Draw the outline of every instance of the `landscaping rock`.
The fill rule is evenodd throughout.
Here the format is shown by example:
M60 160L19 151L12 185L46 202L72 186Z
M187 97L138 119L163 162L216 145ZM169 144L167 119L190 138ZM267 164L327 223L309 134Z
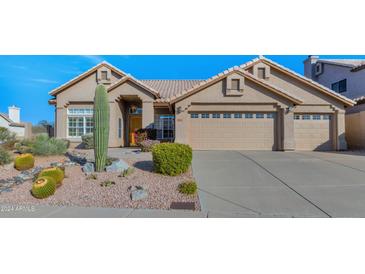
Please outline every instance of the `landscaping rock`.
M93 163L89 162L88 162L82 166L82 169L84 173L88 175L95 172L95 167Z
M71 160L69 161L75 162L82 166L86 164L88 161L85 154L82 154L75 151L70 151L72 152L67 152L66 156Z
M136 201L144 199L148 197L148 192L144 189L136 189L131 192L131 197L132 201Z
M124 161L120 159L116 160L118 161L111 162L113 163L111 165L106 167L106 171L109 172L118 172L120 173L129 168L129 165Z
M0 194L3 192L11 192L12 190L12 188L8 187L6 188L0 188Z

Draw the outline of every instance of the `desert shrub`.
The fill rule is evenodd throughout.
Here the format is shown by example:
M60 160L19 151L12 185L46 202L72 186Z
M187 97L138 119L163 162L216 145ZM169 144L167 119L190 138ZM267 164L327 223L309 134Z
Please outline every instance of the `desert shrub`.
M0 144L3 148L8 149L13 149L16 142L17 142L16 135L15 133L11 132L6 128L4 127L0 127Z
M14 161L14 168L20 171L27 170L34 167L34 164L35 160L32 154L22 154L18 156L17 156Z
M152 128L145 128L143 129L138 129L136 132L136 144L138 145L143 141L148 140L146 139L152 140L156 140L157 136L157 130Z
M32 187L32 189L31 191L34 197L41 199L46 198L54 194L56 189L56 184L55 180L51 177L44 176L42 177L37 178Z
M161 144L153 145L152 152L154 166L154 170L159 173L166 175L174 176L178 175L187 171L191 164L192 158L192 150L190 146L184 144L172 143L163 143Z
M21 154L32 153L33 153L33 150L31 146L26 146L21 144L23 143L16 143L14 146L15 150Z
M11 157L8 151L7 151L3 148L0 147L0 165L2 165L9 164L11 161Z
M56 184L56 186L60 186L61 185L63 180L65 176L64 171L61 169L57 167L50 167L52 168L47 168L42 170L38 176L39 177L45 177L43 176L51 177L55 180Z
M152 140L146 139L148 140L145 140L139 143L139 147L140 147L142 152L148 152L152 151L153 146L160 143L160 141L156 140Z
M131 167L126 168L128 169L123 170L123 171L120 177L127 177L134 173L135 169Z
M195 194L197 190L197 185L195 181L187 181L180 184L179 183L178 189L180 193L190 195Z
M82 141L82 144L85 149L93 149L94 147L94 141L93 134L86 134L81 137Z
M71 143L70 140L66 139L61 139L66 143L66 147L67 149L70 148Z
M54 138L50 138L46 135L42 134L43 135L38 135L34 140L34 142L31 147L32 147L33 153L36 155L60 155L64 154L67 150L67 143L63 140Z

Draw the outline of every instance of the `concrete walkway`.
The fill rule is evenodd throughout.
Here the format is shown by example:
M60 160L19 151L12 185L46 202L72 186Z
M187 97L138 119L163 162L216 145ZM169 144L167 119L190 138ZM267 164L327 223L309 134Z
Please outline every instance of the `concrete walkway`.
M206 218L208 214L205 212L199 212L179 210L163 210L141 209L132 209L110 208L75 207L64 207L42 206L33 206L11 205L0 205L0 218Z
M193 173L198 182L202 210L208 212L209 217L325 217L365 217L365 158L362 154L311 152L280 152L236 151L194 151Z

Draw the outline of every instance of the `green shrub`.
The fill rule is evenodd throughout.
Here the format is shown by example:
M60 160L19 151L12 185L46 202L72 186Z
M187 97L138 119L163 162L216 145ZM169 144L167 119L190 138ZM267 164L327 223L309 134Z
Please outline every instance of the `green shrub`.
M163 143L161 144L153 145L152 152L154 166L154 170L159 173L166 175L174 176L178 175L187 171L191 164L192 158L192 150L190 146L184 144L172 143Z
M57 167L53 167L51 168L47 168L42 170L38 176L38 177L42 177L46 176L47 177L51 177L55 180L56 184L57 187L61 185L63 180L65 176L64 171L61 169Z
M55 180L51 177L43 176L45 177L41 177L37 178L32 187L32 191L33 196L39 199L47 198L48 197L54 194L56 189L56 184Z
M9 163L11 162L11 157L9 153L9 152L4 149L0 147L0 165L10 164Z
M135 169L131 167L126 168L128 169L123 170L122 175L121 173L121 177L127 177L134 173Z
M14 146L14 147L16 150L18 152L22 154L31 153L33 153L33 151L32 147L28 146L22 145L22 143L16 143Z
M187 181L180 184L179 183L178 189L180 193L190 195L195 194L197 190L197 185L195 181Z
M151 152L154 145L158 144L161 142L157 140L145 140L139 143L139 147L140 147L142 152Z
M20 154L22 155L17 156L14 161L14 166L16 170L22 171L27 170L34 167L34 164L35 160L32 154Z
M17 142L16 135L15 133L10 132L7 128L1 127L0 128L0 144L3 148L8 149L10 150L14 148L15 143Z
M93 149L94 147L94 139L93 134L86 134L81 137L82 141L82 144L85 149Z
M54 137L50 138L46 135L43 134L39 135L34 139L34 143L30 146L32 150L35 155L63 155L67 150L67 144L64 140L53 138Z

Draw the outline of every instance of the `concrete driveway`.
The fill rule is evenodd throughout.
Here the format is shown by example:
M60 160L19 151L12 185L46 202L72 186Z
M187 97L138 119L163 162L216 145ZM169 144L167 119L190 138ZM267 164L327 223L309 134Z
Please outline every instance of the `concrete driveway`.
M269 152L247 151L194 151L193 173L198 182L202 210L208 211L208 217L365 217L365 156L360 154L329 152Z

